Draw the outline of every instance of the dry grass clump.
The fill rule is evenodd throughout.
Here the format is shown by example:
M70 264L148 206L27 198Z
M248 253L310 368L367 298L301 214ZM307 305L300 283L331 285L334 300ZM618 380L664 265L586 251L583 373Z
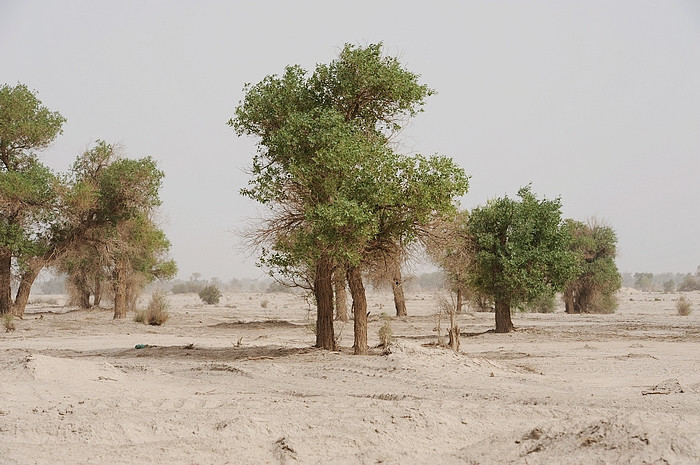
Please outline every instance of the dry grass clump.
M15 328L14 318L13 314L9 313L6 313L3 318L4 322L5 332L10 332L15 331L16 327Z
M168 300L164 292L158 291L153 294L146 310L143 310L136 313L134 320L136 322L159 326L166 322L170 316L168 312L169 304Z
M387 320L385 320L383 325L379 328L378 335L380 342L380 346L386 348L390 345L393 340L393 333L390 322Z
M692 307L690 301L683 296L677 301L676 306L678 315L683 316L689 316L692 311Z

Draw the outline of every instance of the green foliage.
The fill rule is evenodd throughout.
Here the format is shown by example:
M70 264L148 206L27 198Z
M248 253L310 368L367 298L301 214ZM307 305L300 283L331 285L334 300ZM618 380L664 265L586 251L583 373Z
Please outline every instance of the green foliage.
M556 296L552 293L544 293L536 298L529 302L523 303L518 306L518 310L525 312L536 313L553 313L556 308Z
M663 286L664 292L673 292L675 289L675 282L673 279L669 279L671 280L664 281Z
M201 299L207 304L218 304L220 300L221 296L221 292L220 292L219 288L213 285L209 285L202 289L198 294Z
M13 302L9 299L12 270L8 264L14 259L22 273L30 268L29 262L34 268L43 266L49 251L57 221L59 181L48 168L38 161L35 152L47 148L61 132L65 119L59 113L48 110L36 96L35 92L30 91L25 85L19 84L13 87L6 85L0 86L0 254L3 258L4 269L0 269L0 313L8 313Z
M621 288L622 279L615 262L617 251L617 237L614 229L592 218L586 223L570 220L566 220L566 227L572 239L568 248L577 256L578 271L571 281L567 284L564 294L564 299L568 313L612 313L617 307L617 302L613 295Z
M644 291L651 291L653 288L653 282L654 274L645 272L645 273L634 273L635 282L634 287L637 289Z
M186 281L184 282L179 282L173 285L171 290L173 294L198 293L206 286L202 282L198 281Z
M507 197L491 200L485 206L474 209L470 215L468 227L475 249L474 257L469 269L469 280L472 287L481 295L514 304L531 302L540 296L560 290L576 270L575 256L568 250L570 236L562 224L559 199L551 200L538 200L528 187L519 189L520 202Z
M407 118L421 111L425 98L433 92L427 86L418 84L418 76L404 69L396 59L382 56L380 44L365 47L345 46L338 59L327 65L318 65L312 76L298 66L288 66L281 77L269 75L259 83L245 88L245 100L236 108L236 116L229 121L239 135L253 135L259 139L259 149L253 160L249 185L240 193L274 209L275 213L257 239L264 244L260 263L294 279L300 270L311 270L322 252L336 262L358 264L368 249L384 241L411 241L417 224L427 222L435 212L453 209L452 199L467 192L468 178L449 158L438 156L426 157L420 156L408 157L397 154L388 145L389 138Z

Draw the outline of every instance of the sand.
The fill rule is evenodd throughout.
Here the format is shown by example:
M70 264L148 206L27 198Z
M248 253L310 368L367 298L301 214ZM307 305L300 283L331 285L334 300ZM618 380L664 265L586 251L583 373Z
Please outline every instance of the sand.
M24 320L16 320L17 331L0 334L0 463L5 464L511 464L700 464L700 293L687 293L696 311L688 317L676 316L675 303L680 294L642 293L625 289L619 295L620 309L612 315L520 314L513 316L517 331L509 334L493 334L493 313L460 314L461 352L456 354L436 345L439 325L444 336L447 317L438 322L436 296L429 293L408 294L408 318L389 318L393 311L390 293L370 293L370 346L378 345L378 329L389 320L396 339L388 355L351 356L352 324L339 325L341 352L312 349L314 334L309 328L309 307L301 297L289 294L225 294L219 305L204 305L196 295L171 296L171 319L160 328L127 320L113 321L111 310L68 311L59 298L34 297Z

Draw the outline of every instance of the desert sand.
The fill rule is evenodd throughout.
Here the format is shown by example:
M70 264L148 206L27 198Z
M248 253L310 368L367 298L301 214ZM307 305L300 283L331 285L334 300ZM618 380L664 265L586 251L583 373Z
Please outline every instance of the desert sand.
M620 309L613 315L528 314L514 314L515 333L493 334L493 314L466 312L459 316L462 349L457 354L435 343L446 333L447 317L438 321L436 296L428 292L407 295L409 317L395 318L390 293L369 293L371 347L378 344L378 329L388 320L396 337L387 356L378 348L369 356L351 356L352 323L336 326L342 350L336 353L311 348L315 338L308 322L313 313L301 297L291 294L225 294L219 305L204 305L196 295L170 296L171 318L162 326L146 326L130 319L115 321L109 309L77 310L62 306L63 297L36 296L14 332L0 334L0 463L5 464L614 464L700 464L700 293L687 293L695 311L688 318L676 315L675 303L680 294L643 293L625 289L619 293Z

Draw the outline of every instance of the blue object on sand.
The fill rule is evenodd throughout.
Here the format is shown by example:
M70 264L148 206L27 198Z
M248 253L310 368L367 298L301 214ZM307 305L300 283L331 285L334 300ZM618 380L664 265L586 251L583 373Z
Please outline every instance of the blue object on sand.
M147 347L147 345L145 344L136 344L135 347L135 349L142 349Z

